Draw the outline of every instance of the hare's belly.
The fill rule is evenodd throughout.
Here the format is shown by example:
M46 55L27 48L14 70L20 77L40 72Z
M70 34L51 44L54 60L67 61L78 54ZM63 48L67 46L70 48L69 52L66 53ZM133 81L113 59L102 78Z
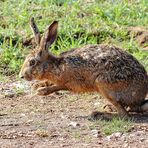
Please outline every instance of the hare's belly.
M83 81L81 80L77 81L79 80L75 81L71 81L67 83L66 82L66 87L71 91L75 92L76 93L82 93L89 92L93 92L97 91L97 87L95 87L95 86L92 82L88 81Z
M97 90L97 86L96 88L95 83L96 76L92 71L84 67L80 68L78 69L73 68L71 69L72 68L69 69L61 75L60 82L61 83L66 86L66 88L70 90L71 91L78 93L93 92Z

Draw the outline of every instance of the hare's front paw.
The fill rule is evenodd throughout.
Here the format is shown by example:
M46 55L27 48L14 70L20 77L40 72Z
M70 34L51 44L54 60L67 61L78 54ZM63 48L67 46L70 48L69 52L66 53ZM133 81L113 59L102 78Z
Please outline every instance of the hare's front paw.
M37 95L44 96L49 95L51 92L48 87L40 87L42 88L38 88L37 91Z
M37 82L32 85L32 91L35 91L39 89L40 88L51 86L54 85L50 82L48 81L44 81L42 82Z
M43 96L48 95L55 92L62 90L67 90L67 89L60 86L57 86L53 85L51 86L38 88L37 91L37 95L39 95Z
M40 86L41 88L40 83L33 83L31 87L31 90L34 91L38 89Z

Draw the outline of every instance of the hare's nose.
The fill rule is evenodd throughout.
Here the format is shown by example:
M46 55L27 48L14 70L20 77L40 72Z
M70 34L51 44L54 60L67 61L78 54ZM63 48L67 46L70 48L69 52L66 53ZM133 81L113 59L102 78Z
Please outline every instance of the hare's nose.
M23 76L20 72L19 77L19 78L24 79L24 74Z
M20 76L21 79L24 79L24 76Z

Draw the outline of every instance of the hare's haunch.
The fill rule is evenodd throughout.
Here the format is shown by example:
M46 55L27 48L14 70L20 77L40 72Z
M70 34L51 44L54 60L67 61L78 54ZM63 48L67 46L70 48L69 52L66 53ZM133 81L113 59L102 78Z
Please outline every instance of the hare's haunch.
M42 84L44 80L52 83L52 85L45 85L45 87L37 87L37 91L39 95L48 95L56 91L63 90L67 90L72 91L77 93L90 92L98 92L106 98L116 107L118 111L121 116L125 116L128 114L126 110L127 106L132 111L148 111L148 101L145 100L148 90L148 76L146 71L142 65L131 55L125 51L114 46L106 45L88 45L84 47L76 49L73 49L63 53L57 57L47 50L56 38L57 34L58 22L54 21L47 29L44 34L42 38L35 23L33 17L31 20L31 26L34 33L36 42L38 47L28 55L21 69L20 73L20 77L25 79L29 81L34 80L39 80Z

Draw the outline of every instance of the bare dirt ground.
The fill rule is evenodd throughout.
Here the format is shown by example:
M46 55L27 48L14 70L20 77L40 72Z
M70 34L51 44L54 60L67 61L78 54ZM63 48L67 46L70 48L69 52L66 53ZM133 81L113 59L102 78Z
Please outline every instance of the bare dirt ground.
M144 48L142 49L148 50L148 33L147 28L142 27L138 26L134 27L129 27L128 29L131 36L134 37L135 41L142 47Z
M94 94L86 95L88 94L80 95L75 94L68 92L61 92L52 94L47 97L35 97L31 98L30 91L30 87L23 82L18 81L14 80L15 81L0 82L0 142L0 148L58 148L62 147L73 148L103 148L101 147L109 148L107 147L116 148L135 148L139 147L144 148L148 148L148 114L140 115L135 115L132 127L130 129L127 133L116 132L108 136L103 133L101 129L102 128L97 121L91 120L90 115L93 111L100 110L106 102L98 95Z

